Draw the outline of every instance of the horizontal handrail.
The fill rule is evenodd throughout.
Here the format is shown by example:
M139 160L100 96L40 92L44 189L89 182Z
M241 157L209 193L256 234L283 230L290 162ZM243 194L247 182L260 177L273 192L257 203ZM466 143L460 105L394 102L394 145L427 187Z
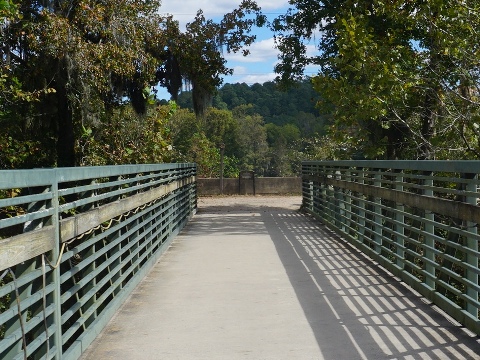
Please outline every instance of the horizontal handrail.
M196 164L159 164L155 165L131 165L94 167L0 171L0 328L0 359L28 358L65 359L77 359L140 280L157 260L196 209Z
M359 161L307 161L302 164L303 209L319 219L423 295L435 303L455 319L480 335L479 266L480 257L478 227L480 223L479 186L480 161L373 161L363 160Z

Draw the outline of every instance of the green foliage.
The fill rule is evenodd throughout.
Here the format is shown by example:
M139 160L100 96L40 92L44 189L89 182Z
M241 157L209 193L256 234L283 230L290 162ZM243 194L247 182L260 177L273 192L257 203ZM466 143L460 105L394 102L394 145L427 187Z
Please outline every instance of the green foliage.
M288 124L281 126L276 125L271 123L265 125L267 133L267 141L269 144L271 146L277 143L282 143L287 145L291 145L300 139L300 130L296 126L292 124Z
M227 178L238 178L240 172L239 167L239 159L238 159L234 156L225 156L224 159L224 177Z
M4 62L0 75L0 124L5 131L0 136L0 167L7 168L50 166L93 165L169 161L200 161L205 177L218 173L219 148L225 144L225 171L235 175L242 169L255 169L258 174L290 174L292 170L286 160L299 138L323 131L323 124L314 113L315 96L310 82L305 81L286 93L280 93L273 83L228 86L215 98L218 109L208 108L208 99L220 84L222 75L232 72L226 66L222 50L249 53L244 49L255 40L249 32L252 26L262 26L265 20L255 2L246 0L219 22L205 19L201 11L183 34L171 17L163 17L158 14L159 1L140 2L132 0L102 1L82 0L74 3L47 2L40 6L34 1L23 2L17 7L10 2L0 2L0 11L5 21L2 30ZM174 77L174 72L190 80L194 89L200 90L192 104L197 116L184 109L155 105L148 89L158 81L174 92L177 79L165 80L168 74ZM265 127L265 118L272 127Z
M288 124L295 125L301 132L302 136L309 137L316 133L323 133L325 120L328 117L320 117L318 111L315 106L319 96L313 87L310 79L305 79L286 90L281 90L274 82L267 82L262 85L257 83L251 86L244 84L226 84L219 89L217 94L213 100L214 107L232 110L244 106L251 105L248 111L249 115L258 114L263 117L266 124L272 123L281 126ZM179 96L178 102L181 107L193 109L191 101L191 95L188 91Z
M331 57L336 55L337 49L335 29L335 21L337 14L344 8L350 9L348 0L327 1L305 0L289 0L291 6L285 14L279 16L272 22L271 27L275 34L277 48L280 50L279 61L275 66L275 72L279 74L277 78L283 86L288 86L304 77L305 68L309 65L320 65L323 73L330 74L334 69L329 61ZM311 56L306 47L313 42L319 51ZM321 33L321 41L316 37Z
M188 155L192 146L192 143L194 135L200 132L200 124L198 123L194 113L189 110L180 108L169 118L166 125L171 137L175 155L175 160L181 162L188 161L192 161Z
M227 142L231 144L234 140L235 132L238 126L237 122L234 120L233 115L230 111L226 110L221 110L213 108L209 108L203 119L205 123L204 127L205 131L208 135L210 140L218 146Z
M199 163L198 174L203 177L219 176L220 166L220 149L224 145L224 177L237 177L241 170L254 170L258 176L291 176L300 174L300 162L305 157L303 145L304 141L301 137L299 129L295 125L289 124L281 126L270 124L265 125L261 116L253 112L253 105L242 105L230 111L210 108L205 115L204 122L198 122L193 112L186 109L179 109L170 119L168 123L173 147L173 160L195 162Z
M237 137L239 142L242 155L240 167L244 170L253 170L259 176L264 176L267 163L268 163L268 149L266 129L265 130L263 119L259 114L245 116L238 119L239 123L238 133Z
M269 123L265 125L266 137L269 148L269 152L270 162L268 166L268 170L264 175L273 176L287 176L292 174L292 168L294 174L299 170L298 163L299 160L296 157L299 153L297 145L300 140L300 131L294 124L288 124L281 126Z
M345 146L342 151L330 141L322 140L323 147L306 146L325 134L324 128L329 116L319 117L314 105L317 95L310 80L305 80L288 90L281 90L272 82L249 86L245 84L227 84L220 89L214 102L223 106L221 110L217 108L209 108L202 119L194 127L195 121L190 109L190 117L186 117L189 112L185 108L191 108L190 96L186 92L179 97L179 105L183 108L172 119L171 129L176 133L172 138L176 150L181 150L182 155L186 153L193 133L203 132L213 147L218 148L224 143L226 158L235 159L235 173L241 170L255 170L258 176L290 176L299 175L301 160L308 158L335 158L346 153ZM179 158L193 161L191 157L180 156ZM327 144L333 147L327 150ZM261 114L267 114L266 118Z
M205 18L202 10L198 11L194 21L186 25L186 31L182 33L178 29L178 25L172 22L168 23L173 40L169 43L168 48L172 56L171 61L178 64L178 73L192 84L192 103L195 114L199 117L203 116L207 108L211 105L212 97L222 82L222 76L233 73L233 69L227 68L223 51L236 53L241 51L245 57L250 53L246 48L254 42L255 36L250 33L252 26L263 26L266 18L261 14L260 9L254 1L248 0L243 0L237 8L231 12L224 15L222 19L218 22ZM172 96L176 100L180 86L168 88Z
M172 116L174 109L173 104L169 106L150 106L145 115L138 115L131 106L126 105L115 110L111 119L94 127L83 128L83 133L77 144L77 152L81 157L79 161L80 165L104 165L170 162L174 156L170 133L167 126L168 119Z
M423 159L446 158L476 158L480 156L478 123L480 106L478 94L480 53L479 48L479 33L471 26L480 22L480 7L477 1L454 2L356 1L319 2L309 0L290 2L294 7L285 16L281 16L272 24L277 36L281 60L276 69L285 84L298 77L309 63L321 65L321 74L314 79L315 89L321 94L320 111L332 117L329 134L336 142L344 145L347 157L360 156L371 158L418 158ZM323 31L316 56L307 57L306 46L317 28Z
M197 168L198 176L209 177L218 177L220 168L220 150L208 139L204 133L195 133L192 139L192 145L190 154L192 161L197 163Z
M2 49L2 66L0 70L0 125L8 124L9 133L0 140L3 149L8 148L1 161L3 167L18 167L23 165L33 148L46 155L48 162L39 161L37 166L72 166L85 164L116 163L123 161L156 161L169 158L163 151L167 135L156 130L149 103L151 99L149 88L159 83L175 95L178 91L182 76L192 82L196 95L197 114L204 113L208 100L222 80L221 75L230 73L231 69L226 68L222 50L229 52L242 51L256 39L250 32L251 27L264 25L264 19L255 1L243 0L235 10L225 15L219 23L205 19L201 10L183 34L171 16L160 16L160 1L112 0L103 1L82 0L73 2L48 2L24 1L20 2L0 1ZM127 119L132 122L133 135L127 134ZM138 142L139 134L154 143ZM141 143L142 151L136 146Z
M2 133L0 136L0 169L8 169L29 168L33 164L39 161L41 156L39 142L31 140L19 140L14 138L7 133Z
M198 166L198 176L205 177L218 177L220 174L220 148L223 144L225 148L224 165L224 175L227 177L237 177L239 172L238 163L238 144L236 140L238 123L233 117L231 112L212 108L208 109L202 122L198 121L194 113L190 110L180 108L170 117L167 123L167 127L173 145L172 158L173 161L190 162L197 162Z
M49 155L49 165L68 166L80 165L81 154L76 154L78 143L85 135L83 129L88 128L96 129L116 116L115 109L128 101L139 114L145 113L149 99L148 88L155 83L158 68L162 61L167 37L161 26L165 19L158 14L159 1L138 2L133 0L101 1L82 0L75 2L47 2L40 6L35 1L24 1L16 8L16 13L7 17L1 30L4 62L0 74L0 88L2 99L0 111L0 122L16 122L15 127L22 129L19 134L10 134L18 143L30 139L29 133L34 133L39 140L40 151ZM52 156L51 148L56 150L56 156Z
M214 103L219 104L223 109L209 109L202 121L206 129L207 137L219 146L221 138L225 146L225 154L237 158L239 170L255 170L259 176L290 176L299 174L301 160L310 155L306 154L302 144L325 133L324 128L328 120L327 116L319 117L315 105L318 95L315 91L311 82L307 79L286 91L280 89L272 82L267 82L262 85L256 84L249 86L245 84L227 84L220 88L214 99ZM189 93L183 93L179 98L179 106L192 109ZM245 119L258 119L257 125L250 127ZM255 152L256 147L261 150ZM230 111L225 111L226 106Z

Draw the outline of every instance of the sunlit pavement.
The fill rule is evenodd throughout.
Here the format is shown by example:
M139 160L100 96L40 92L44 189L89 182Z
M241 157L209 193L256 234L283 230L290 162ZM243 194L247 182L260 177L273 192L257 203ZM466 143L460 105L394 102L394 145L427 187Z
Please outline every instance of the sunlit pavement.
M480 340L444 315L438 309L317 222L298 212L302 199L298 197L269 198L253 197L201 199L198 213L81 359L346 359L480 359Z

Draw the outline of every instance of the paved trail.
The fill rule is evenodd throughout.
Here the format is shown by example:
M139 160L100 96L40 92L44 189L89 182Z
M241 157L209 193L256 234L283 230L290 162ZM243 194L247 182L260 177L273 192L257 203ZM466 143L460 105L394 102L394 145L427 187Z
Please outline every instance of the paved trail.
M322 226L299 213L301 197L258 197L220 197L199 199L199 210L197 214L84 355L82 360L133 359L229 360L242 359L302 360L317 359L337 360L379 359L480 359L480 341L448 320L429 303L403 286L398 280L378 267Z

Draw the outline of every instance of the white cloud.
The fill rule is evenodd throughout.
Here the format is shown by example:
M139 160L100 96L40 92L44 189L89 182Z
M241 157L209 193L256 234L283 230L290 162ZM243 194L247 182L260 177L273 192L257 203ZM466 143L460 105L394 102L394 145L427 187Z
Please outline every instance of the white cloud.
M192 19L199 8L202 9L205 14L214 14L221 15L234 9L241 3L241 0L234 1L230 0L185 0L181 1L167 0L162 2L160 10L162 13L166 13L188 15L192 15ZM256 0L257 4L265 11L269 10L270 11L288 7L288 0Z
M198 10L202 9L206 18L210 18L221 17L225 14L235 9L241 2L241 0L184 0L180 1L170 0L163 1L159 12L162 14L169 14L173 15L174 19L178 20L183 28L186 23L193 20ZM257 0L257 4L262 8L262 11L267 12L277 11L283 13L288 6L288 0Z
M243 78L242 78L241 82L244 82L248 84L260 83L261 84L268 81L273 81L277 74L276 74L272 72L271 73L256 75L248 75Z
M257 41L249 47L250 53L248 56L243 56L241 52L235 53L225 54L225 59L230 62L251 63L263 62L268 61L274 62L277 58L278 50L274 48L274 39L272 38L263 40Z
M244 57L241 52L234 54L224 54L227 61L227 66L234 69L234 75L224 77L224 83L246 83L250 85L256 83L262 83L274 80L277 75L273 71L274 66L278 61L278 51L274 45L274 39L267 28L253 30L257 37L257 41L248 48L250 52L249 56ZM159 12L163 15L167 13L172 14L174 18L180 22L181 29L184 29L185 24L193 20L198 10L202 9L206 18L217 20L227 13L238 7L242 0L184 0L180 1L172 0L164 0ZM256 0L257 4L261 7L263 12L266 13L269 18L276 17L280 14L284 14L287 8L291 7L288 0ZM313 55L318 52L315 47L315 39L307 47L307 55ZM315 72L315 70L309 67L306 72Z
M246 74L248 73L248 69L246 67L240 66L237 66L233 67L234 74L237 75L241 75Z
M275 10L289 7L289 1L287 0L257 0L257 3L264 11L269 10Z
M193 19L196 13L201 8L205 14L209 14L220 15L226 12L228 12L236 6L233 6L226 1L209 1L187 0L182 1L164 1L161 6L160 11L162 13L167 13L171 14L175 17L179 16L184 17L188 17Z
M268 81L273 81L277 75L276 73L270 72L271 73L257 74L238 74L241 76L236 76L235 72L234 75L230 77L225 77L224 82L225 83L245 83L249 85L251 85L257 83L262 84Z

